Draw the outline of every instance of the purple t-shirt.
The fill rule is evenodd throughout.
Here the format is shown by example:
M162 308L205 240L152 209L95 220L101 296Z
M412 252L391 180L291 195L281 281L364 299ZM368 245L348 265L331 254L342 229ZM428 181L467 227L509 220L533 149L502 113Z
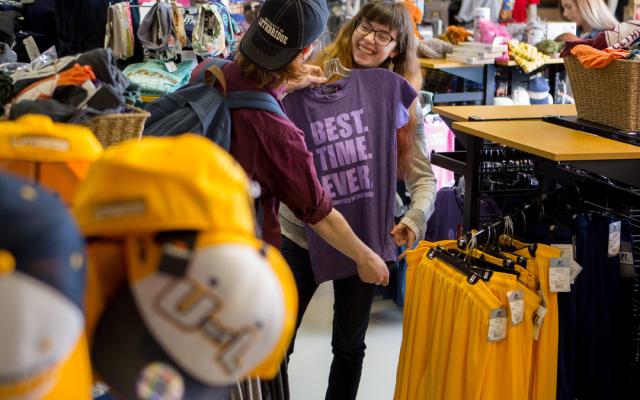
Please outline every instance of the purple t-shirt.
M358 237L386 261L393 262L396 258L395 244L389 233L394 223L394 206L396 182L396 166L397 152L396 131L409 121L409 109L417 94L407 81L393 72L383 69L354 69L349 76L336 83L316 88L309 88L286 96L283 101L286 113L296 125L304 131L308 149L313 155L317 173L326 193L330 194L333 206L342 213ZM356 264L324 241L308 226L306 230L313 271L317 282L343 278L357 274Z

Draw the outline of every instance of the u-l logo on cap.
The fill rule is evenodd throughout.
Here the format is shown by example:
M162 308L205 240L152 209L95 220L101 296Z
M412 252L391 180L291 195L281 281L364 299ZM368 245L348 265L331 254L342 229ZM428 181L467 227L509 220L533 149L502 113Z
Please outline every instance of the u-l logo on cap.
M188 278L182 278L173 280L159 295L157 299L157 306L166 319L181 330L190 331L198 330L220 348L216 360L229 375L241 367L240 358L247 352L256 339L256 330L258 326L245 326L238 329L233 329L225 326L217 317L223 307L223 301L210 291Z

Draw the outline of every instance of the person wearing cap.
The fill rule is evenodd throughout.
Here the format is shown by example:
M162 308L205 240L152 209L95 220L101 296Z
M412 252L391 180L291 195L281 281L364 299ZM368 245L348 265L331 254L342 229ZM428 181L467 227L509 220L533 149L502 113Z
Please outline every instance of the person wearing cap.
M312 157L305 144L304 133L286 118L268 112L251 109L231 110L232 128L230 152L245 170L250 178L260 184L261 194L258 200L264 215L262 220L263 240L279 249L281 239L278 218L278 209L281 202L287 205L298 218L312 227L324 240L356 262L359 276L364 282L384 285L388 283L389 271L384 261L355 235L341 214L332 208L330 197L324 190L317 177ZM228 91L249 90L267 92L279 101L287 90L293 90L325 81L319 69L302 64L313 50L314 43L324 30L329 15L325 0L268 0L263 3L259 14L241 40L235 61L222 68Z
M335 40L311 63L320 66L327 60L337 58L344 67L349 69L386 68L403 77L417 92L421 87L422 77L416 50L417 45L411 16L403 3L389 0L372 0L363 5L357 14L341 28ZM334 356L330 371L326 399L356 399L365 352L365 337L375 290L374 286L364 284L353 277L334 280L335 295L332 347ZM398 246L405 245L411 249L416 240L424 237L427 220L434 210L436 182L427 154L426 140L420 105L417 101L409 115L409 122L397 131L379 132L379 134L397 138L397 178L405 182L411 198L409 209L398 223L389 232ZM298 286L300 302L297 326L301 323L305 311L318 285L315 280L308 246L309 242L302 223L283 206L280 211L280 221L283 233L282 252L292 269ZM381 172L371 179L378 182L388 181L389 177ZM356 231L365 231L369 227L352 225ZM384 184L396 188L396 179ZM294 353L292 344L288 354ZM379 99L369 99L375 103ZM369 115L372 120L377 117Z

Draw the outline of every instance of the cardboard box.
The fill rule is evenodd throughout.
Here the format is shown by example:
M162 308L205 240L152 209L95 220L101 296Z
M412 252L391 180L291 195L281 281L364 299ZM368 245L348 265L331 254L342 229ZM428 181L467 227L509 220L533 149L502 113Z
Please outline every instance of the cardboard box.
M548 39L554 40L558 36L564 33L571 33L575 35L577 31L577 27L575 22L547 22L547 26L546 37Z

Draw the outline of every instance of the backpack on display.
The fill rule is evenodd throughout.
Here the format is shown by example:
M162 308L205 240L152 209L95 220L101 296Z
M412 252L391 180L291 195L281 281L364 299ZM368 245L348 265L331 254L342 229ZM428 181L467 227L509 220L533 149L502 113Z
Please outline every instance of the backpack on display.
M176 60L179 52L179 43L176 43L175 28L173 25L172 10L169 4L159 2L154 4L141 22L137 32L137 35L143 47L148 53L150 58L158 59L165 61Z
M227 92L225 79L221 69L231 61L219 59L211 59L206 62L207 69L200 80L186 85L174 92L163 96L151 103L144 109L152 114L147 120L143 134L149 136L173 136L188 132L200 134L208 138L228 151L230 146L231 130L230 109L248 108L271 112L286 118L286 115L276 100L269 93L254 91L235 91ZM220 85L221 91L215 86L216 82Z
M211 4L205 4L200 6L194 25L192 36L192 47L195 54L202 57L216 56L223 53L226 47L225 36L225 29L222 17L217 7Z

